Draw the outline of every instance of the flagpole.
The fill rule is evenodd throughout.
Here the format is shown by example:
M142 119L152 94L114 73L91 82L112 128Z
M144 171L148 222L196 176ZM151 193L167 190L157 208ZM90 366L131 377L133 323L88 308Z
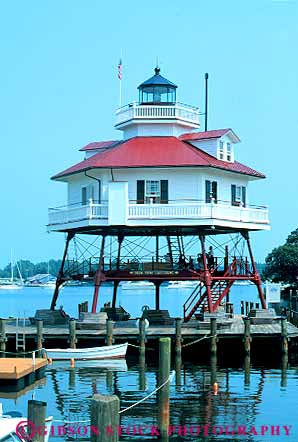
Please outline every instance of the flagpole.
M123 78L119 79L119 109L122 105L122 79Z

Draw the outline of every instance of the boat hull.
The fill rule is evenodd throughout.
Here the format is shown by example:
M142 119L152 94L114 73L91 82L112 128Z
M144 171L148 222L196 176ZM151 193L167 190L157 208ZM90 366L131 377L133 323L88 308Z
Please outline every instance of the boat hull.
M109 346L80 349L45 349L48 359L57 360L68 360L72 359L77 360L95 360L118 359L125 358L127 350L128 343L123 344Z

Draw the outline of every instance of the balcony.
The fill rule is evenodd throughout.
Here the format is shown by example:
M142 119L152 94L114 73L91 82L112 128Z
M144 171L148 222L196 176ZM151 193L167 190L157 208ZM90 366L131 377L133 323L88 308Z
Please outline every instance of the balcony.
M119 127L128 122L134 120L140 122L144 120L176 120L198 128L200 124L199 121L199 108L181 103L175 103L172 105L148 105L140 104L135 102L120 108L116 111L116 121L115 128Z
M66 230L74 228L82 228L90 226L107 226L120 225L133 227L136 226L168 226L172 225L187 226L216 226L236 228L245 228L253 230L269 230L269 218L268 209L264 206L249 206L245 207L233 206L229 202L219 201L216 205L215 203L207 204L202 201L171 201L167 204L138 204L133 201L129 201L127 205L120 210L119 201L111 200L102 204L96 204L90 200L89 204L85 206L77 205L49 209L49 217L48 230L53 231Z

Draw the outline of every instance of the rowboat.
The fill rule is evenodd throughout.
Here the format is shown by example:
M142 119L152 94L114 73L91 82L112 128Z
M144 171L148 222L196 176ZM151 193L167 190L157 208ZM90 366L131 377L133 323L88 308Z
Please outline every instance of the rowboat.
M114 359L120 359L125 357L127 351L128 343L116 345L89 348L73 349L69 348L65 349L44 349L46 353L48 359L57 360L68 360L72 359L77 360L91 360Z
M0 441L11 441L15 442L16 440L20 441L29 440L28 437L32 431L32 428L28 428L28 435L26 435L27 426L26 423L27 418L20 413L16 411L9 412L2 415L2 405L0 402ZM48 416L45 421L44 441L48 442L53 418Z

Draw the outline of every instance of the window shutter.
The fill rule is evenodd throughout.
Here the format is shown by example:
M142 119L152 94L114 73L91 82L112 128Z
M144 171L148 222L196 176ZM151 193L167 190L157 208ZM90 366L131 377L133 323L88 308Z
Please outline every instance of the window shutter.
M214 203L217 203L217 183L218 182L214 181L212 183L212 196L214 200Z
M160 201L161 199L161 204L167 204L168 202L168 180L161 180L160 182L161 196Z
M87 205L87 187L82 187L81 192L81 202L83 206Z
M137 180L137 204L142 204L144 203L145 191L145 181L143 180Z
M242 203L245 208L246 206L246 187L243 186L242 189Z
M235 205L236 201L236 185L233 185L232 183L231 188L231 201L232 205Z
M206 180L205 183L205 201L206 203L210 203L211 201L211 182L208 180Z
M98 180L98 204L101 204L101 180Z

